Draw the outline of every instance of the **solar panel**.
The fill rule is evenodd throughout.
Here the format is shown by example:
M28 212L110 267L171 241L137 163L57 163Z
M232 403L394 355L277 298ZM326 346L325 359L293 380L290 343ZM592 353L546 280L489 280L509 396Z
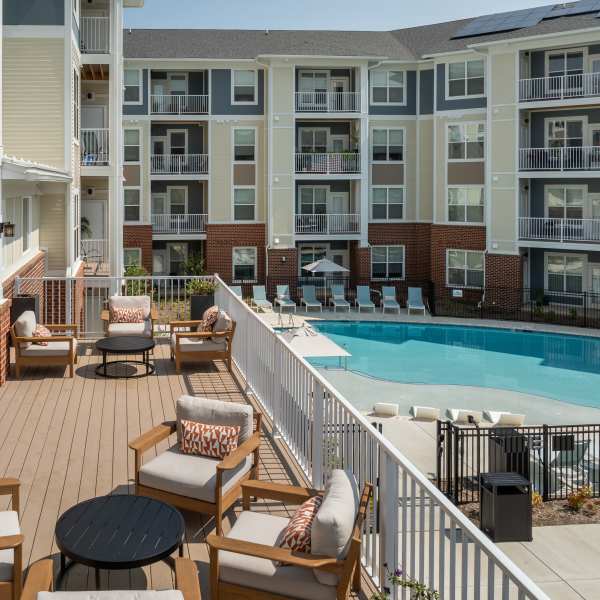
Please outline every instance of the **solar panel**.
M567 2L555 5L550 12L545 18L548 19L583 14L600 10L600 0L581 0L578 2Z
M547 16L552 10L551 6L540 7L510 12L484 16L476 18L456 33L452 38L458 38L476 36L486 34L504 32L532 26L537 24Z

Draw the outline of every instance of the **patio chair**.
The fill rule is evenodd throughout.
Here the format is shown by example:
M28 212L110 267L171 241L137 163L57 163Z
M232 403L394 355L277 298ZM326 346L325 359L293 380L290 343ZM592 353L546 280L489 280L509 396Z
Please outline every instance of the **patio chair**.
M301 288L302 292L301 305L305 305L307 313L311 308L318 308L322 313L323 306L321 302L317 300L316 295L316 289L314 285L306 285Z
M242 287L240 286L232 286L234 285L230 286L229 287L233 294L240 298L241 299L243 298Z
M504 411L484 411L483 414L484 419L490 423L493 427L519 427L523 426L525 419L525 415L521 414L516 414Z
M580 487L586 483L588 483L589 475L586 469L586 457L591 443L590 439L579 441L574 441L572 449L558 451L553 459L550 463L550 468L556 472L563 485L571 491Z
M15 600L19 600L21 595L22 579L22 554L23 536L20 529L19 518L19 492L20 484L19 480L11 478L0 478L0 495L11 495L11 510L0 511L0 597L11 598Z
M69 377L73 378L74 366L77 362L77 346L78 324L49 324L43 326L52 333L52 337L36 337L35 332L38 325L34 311L25 311L17 319L10 329L11 340L15 350L15 377L20 378L22 368L30 366L69 366Z
M382 286L382 313L384 313L388 310L395 310L399 313L401 307L397 300L396 295L396 291L395 287L389 286Z
M282 312L284 308L293 308L294 312L298 311L297 310L297 306L295 302L290 298L289 285L277 285L277 294L275 300L274 299L275 305L279 305L280 312Z
M295 598L304 600L323 599L347 599L351 589L360 592L361 564L361 534L372 493L372 486L366 482L361 495L352 477L340 470L334 470L324 491L265 482L251 481L242 484L244 508L227 536L209 535L211 595L212 600L225 600L229 598L280 600ZM288 518L250 510L250 496L293 504L303 503L316 495L323 495L323 501L313 521L311 530L312 544L311 553L290 550L279 545L280 537L289 522Z
M104 323L106 337L121 336L135 336L154 337L154 323L158 318L158 314L155 307L152 304L149 296L128 296L114 295L108 298L108 309L103 310L101 314L101 318ZM140 310L142 320L138 322L124 322L130 317L118 315L131 310Z
M128 444L135 453L135 488L137 494L161 500L183 509L209 514L215 517L217 534L222 532L222 515L235 504L241 493L241 484L248 479L258 479L261 420L262 416L248 405L183 395L176 401L176 420L162 423ZM239 427L238 447L222 459L201 455L183 453L181 449L182 433L182 420L212 425L227 425ZM142 460L143 455L176 432L177 442L144 464ZM252 428L255 419L257 428Z
M330 301L332 305L335 313L338 307L343 308L347 308L348 312L350 312L350 303L346 300L344 291L344 287L341 285L332 285L330 287L331 297Z
M440 416L440 409L436 407L414 405L409 408L409 413L412 418L416 420L429 421L437 421Z
M180 374L182 362L208 362L216 360L223 360L226 364L228 371L231 372L232 366L232 347L236 324L225 311L220 310L218 317L211 330L207 331L198 330L203 320L173 321L169 323L171 349L170 355L176 364L176 372Z
M375 304L371 301L370 296L370 288L367 286L363 286L361 285L356 287L356 303L358 312L360 312L363 308L370 309L375 313Z
M410 314L412 310L421 311L425 315L427 311L422 297L422 292L421 288L408 287L408 299L407 304L408 314Z
M54 587L53 573L54 569L53 561L49 559L43 559L33 563L29 569L21 597L21 600L37 600L41 598L46 600L86 600L93 598L97 600L201 600L197 566L192 559L178 557L174 559L176 590L129 590L117 591L113 590L77 591L53 591Z
M268 309L271 310L273 309L273 304L267 300L265 286L253 286L253 296L250 303L251 305L264 310Z
M480 423L483 418L482 412L468 409L447 409L446 414L448 420L455 424L468 424L472 421L476 423Z

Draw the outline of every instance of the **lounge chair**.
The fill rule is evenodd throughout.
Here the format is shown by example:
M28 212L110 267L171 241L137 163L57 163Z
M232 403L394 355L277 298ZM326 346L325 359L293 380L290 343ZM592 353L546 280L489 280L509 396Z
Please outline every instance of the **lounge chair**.
M523 426L525 419L525 415L512 413L504 411L484 411L483 414L484 419L490 423L493 427L519 427Z
M349 313L351 307L350 303L346 300L344 291L344 287L341 285L332 285L330 288L331 295L331 299L330 301L334 309L334 312L337 312L337 307L343 308L347 308Z
M234 285L230 286L229 287L233 294L240 298L241 299L243 298L242 287L240 286L232 286Z
M363 308L370 309L375 313L375 304L371 301L370 296L370 290L368 286L357 286L356 291L356 304L359 313Z
M251 305L264 310L273 310L273 304L267 300L265 286L253 286L253 296L251 300Z
M311 285L306 285L301 288L302 292L301 305L305 305L307 313L311 308L318 308L322 312L323 307L321 302L317 300L316 295L316 291L315 286Z
M11 510L0 510L0 597L15 600L19 600L21 595L22 579L22 547L24 539L19 524L19 492L20 484L19 480L11 478L0 478L0 496L11 495Z
M416 420L429 421L435 421L439 419L440 415L440 410L439 408L424 406L412 405L409 410L409 414Z
M277 285L277 294L275 300L274 299L275 305L279 305L280 312L282 312L284 308L292 308L296 313L297 309L297 304L290 298L289 285Z
M399 314L400 310L400 305L397 301L396 296L396 288L389 286L382 286L382 312L384 313L388 310L396 310Z
M408 314L410 314L412 310L421 311L425 315L427 311L424 303L422 297L422 292L421 288L408 287L408 299L407 304Z
M447 418L454 424L470 424L470 416L472 419L475 423L480 423L483 417L482 412L468 409L447 409L446 414Z
M135 296L129 296L115 295L108 298L108 309L102 311L101 318L104 324L106 337L119 336L133 336L154 337L154 324L158 319L158 314L156 309L152 304L150 297L145 295ZM137 310L141 311L141 320L138 322L131 322L126 319L122 319L117 316L118 312L126 311Z

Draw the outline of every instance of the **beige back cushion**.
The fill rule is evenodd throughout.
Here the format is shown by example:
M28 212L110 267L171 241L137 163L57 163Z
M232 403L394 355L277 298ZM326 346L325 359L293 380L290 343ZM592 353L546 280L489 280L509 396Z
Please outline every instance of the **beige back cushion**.
M182 419L213 425L221 425L240 426L239 445L247 440L253 433L253 411L251 406L233 402L228 402L184 395L178 399L176 405L177 427L177 435L179 442L181 438L181 428L180 423Z
M217 320L213 327L213 333L222 333L231 329L232 321L228 314L224 311L220 309Z
M311 533L311 553L328 556L343 560L347 555L359 507L359 491L354 475L338 469L332 471L324 491L323 501L312 524ZM335 574L314 570L314 574L319 582L325 585L337 585L339 577Z
M14 323L15 332L18 337L32 337L37 326L35 314L33 311L24 311ZM29 342L21 344L21 347L25 349L30 346Z
M161 591L147 590L142 590L138 591L134 590L113 591L105 590L96 590L92 591L69 591L37 592L37 600L185 600L182 592L178 590L165 590Z
M109 298L109 308L111 311L116 308L141 308L143 312L143 318L146 319L150 318L151 304L150 297L146 296L124 296L114 295Z

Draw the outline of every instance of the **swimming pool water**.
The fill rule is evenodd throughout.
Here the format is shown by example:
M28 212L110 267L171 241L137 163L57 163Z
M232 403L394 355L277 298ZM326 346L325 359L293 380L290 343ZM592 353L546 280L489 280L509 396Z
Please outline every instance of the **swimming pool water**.
M504 389L541 396L581 405L600 408L600 338L481 327L338 321L315 321L310 324L351 353L347 363L349 369L371 377L404 383L475 386ZM339 366L338 358L309 359L314 366Z

